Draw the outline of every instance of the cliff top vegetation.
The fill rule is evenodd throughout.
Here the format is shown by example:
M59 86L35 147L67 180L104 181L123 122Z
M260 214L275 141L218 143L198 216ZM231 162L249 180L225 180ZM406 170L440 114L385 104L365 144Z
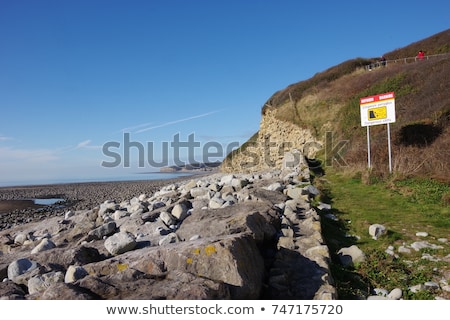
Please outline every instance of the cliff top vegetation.
M426 176L450 182L450 54L450 28L430 37L384 54L386 65L381 64L380 57L372 58L357 58L347 61L316 74L311 78L291 85L273 94L262 106L262 115L269 109L276 111L276 117L282 120L289 121L301 127L308 128L322 141L326 132L333 132L334 140L348 140L347 148L343 150L346 163L349 167L360 169L367 166L367 152L366 129L360 126L360 98L387 92L395 92L396 122L391 124L392 158L393 171L403 176ZM372 170L383 174L387 171L388 157L386 125L370 126ZM425 51L425 59L419 61L416 57L420 50Z

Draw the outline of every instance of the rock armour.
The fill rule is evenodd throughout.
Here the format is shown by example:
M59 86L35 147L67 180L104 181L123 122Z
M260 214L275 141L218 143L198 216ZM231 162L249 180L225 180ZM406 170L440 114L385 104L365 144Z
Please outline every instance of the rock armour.
M310 203L317 190L309 183L308 171L295 168L247 174L229 174L219 173L169 184L150 194L138 194L131 199L118 201L110 199L91 209L67 212L64 216L51 217L44 221L22 224L0 232L0 278L5 279L0 285L1 299L322 299L336 299L336 293L329 271L329 252L321 236L320 218ZM19 264L36 268L13 268ZM41 243L53 243L42 247ZM24 240L15 243L15 238Z

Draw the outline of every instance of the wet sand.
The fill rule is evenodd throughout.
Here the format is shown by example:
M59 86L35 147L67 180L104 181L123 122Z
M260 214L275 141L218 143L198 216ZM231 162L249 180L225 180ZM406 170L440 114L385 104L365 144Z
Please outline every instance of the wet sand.
M37 205L31 200L0 200L0 213L7 213L16 210L33 209L37 209L43 207L42 205Z

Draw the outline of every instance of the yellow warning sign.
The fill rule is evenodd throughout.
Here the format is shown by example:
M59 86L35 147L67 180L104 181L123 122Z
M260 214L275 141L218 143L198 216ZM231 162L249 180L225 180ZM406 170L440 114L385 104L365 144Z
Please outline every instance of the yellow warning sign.
M369 121L385 119L387 118L387 108L386 106L382 106L380 107L372 108L368 109L368 119Z
M396 121L395 116L395 103L394 92L390 92L367 97L361 98L360 99L361 126L369 126L385 124L392 123Z

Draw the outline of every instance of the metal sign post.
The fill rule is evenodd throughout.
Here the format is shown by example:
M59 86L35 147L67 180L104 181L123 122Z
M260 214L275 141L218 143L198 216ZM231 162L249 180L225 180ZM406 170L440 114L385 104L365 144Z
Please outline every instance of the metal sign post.
M392 173L392 162L391 147L390 130L390 125L391 124L387 123L387 127L388 143L388 148L389 164L389 172Z
M394 92L385 93L362 98L360 100L361 126L367 126L368 159L368 167L371 168L370 145L370 134L369 127L373 125L387 124L388 143L389 163L389 172L392 173L392 164L390 130L390 123L396 122L395 109L395 97Z
M368 167L370 170L371 166L371 154L370 149L371 151L370 146L370 132L369 128L371 127L367 126L367 149L368 163Z

